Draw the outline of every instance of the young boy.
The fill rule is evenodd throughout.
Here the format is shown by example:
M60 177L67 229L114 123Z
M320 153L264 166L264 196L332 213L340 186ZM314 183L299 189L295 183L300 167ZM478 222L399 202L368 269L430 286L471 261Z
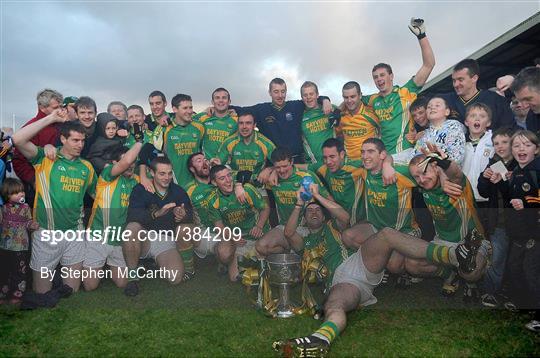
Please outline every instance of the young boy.
M494 228L493 232L490 236L490 240L492 244L492 264L487 270L481 285L482 293L481 303L487 307L498 307L498 302L494 294L501 290L503 277L506 265L506 259L508 255L509 243L506 232L507 218L508 210L512 209L510 202L511 199L506 190L502 190L501 186L505 184L517 164L512 155L511 143L511 139L513 132L512 128L504 127L495 131L492 135L492 139L494 150L494 155L490 160L487 167L479 177L477 186L478 192L482 197L494 197L492 210L498 209L499 205L498 200L499 195L502 199L501 202L504 209L504 220L496 221L493 224ZM491 166L500 161L503 164L508 172L505 176L507 180L502 180L502 175L498 172L493 170ZM499 215L494 216L497 219Z
M409 108L409 111L414 121L414 130L410 131L406 136L407 140L414 143L418 140L423 136L425 130L429 128L429 121L427 115L427 105L430 99L425 96L421 96L412 102Z
M482 103L474 103L467 108L465 122L467 129L464 158L462 170L467 177L473 189L478 215L487 236L493 235L497 216L496 203L497 199L496 195L484 197L479 194L477 188L478 178L487 166L491 157L493 156L494 150L491 138L492 136L491 130L486 129L491 125L491 111L489 107ZM476 287L470 287L475 293L479 293ZM480 298L475 294L472 298L475 300Z
M448 155L449 159L455 161L461 168L464 158L465 134L465 127L459 122L448 118L450 114L450 109L445 99L438 96L433 96L427 104L427 117L429 121L429 127L424 131L424 135L419 139L412 154L414 156L422 153L422 148L426 148L428 143L435 144L440 148Z

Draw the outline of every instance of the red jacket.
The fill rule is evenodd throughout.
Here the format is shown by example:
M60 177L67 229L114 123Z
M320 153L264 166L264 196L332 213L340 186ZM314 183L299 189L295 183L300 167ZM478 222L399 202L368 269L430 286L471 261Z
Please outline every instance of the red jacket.
M27 159L15 148L14 155L12 162L16 175L24 182L28 184L35 182L35 172L33 167ZM31 139L31 142L38 146L44 146L48 144L56 145L57 143L59 133L57 125L53 124L48 126L43 129ZM39 120L47 116L46 114L39 110L38 111L37 115L26 123L23 127Z

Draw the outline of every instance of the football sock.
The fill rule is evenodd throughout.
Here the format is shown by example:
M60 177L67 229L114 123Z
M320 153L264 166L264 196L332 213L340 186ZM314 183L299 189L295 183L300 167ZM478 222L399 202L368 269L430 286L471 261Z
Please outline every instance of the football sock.
M185 272L194 272L194 266L193 251L193 247L191 244L188 248L179 249L179 252L183 262Z
M426 258L428 262L437 264L441 264L452 265L457 266L458 264L455 253L455 250L453 250L449 247L441 245L430 243L427 248L426 253Z
M313 335L314 336L321 339L325 341L329 344L337 337L339 333L339 329L338 328L334 323L330 321L325 321L320 327Z

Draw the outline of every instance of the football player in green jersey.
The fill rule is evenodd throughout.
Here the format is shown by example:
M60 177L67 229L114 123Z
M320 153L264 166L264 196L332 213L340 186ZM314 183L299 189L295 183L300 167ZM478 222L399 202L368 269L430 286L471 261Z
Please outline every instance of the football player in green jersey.
M348 256L355 252L346 249L341 240L341 231L347 227L350 219L346 210L338 204L319 195L318 184L311 184L310 189L314 200L306 203L301 197L302 187L297 193L297 197L295 206L284 229L284 235L291 248L298 252L312 249L319 245L324 247L323 261L329 272L326 278L328 287L330 286L335 270ZM300 217L302 210L306 230L297 230ZM326 217L328 212L330 218Z
M219 235L212 235L213 225L213 219L210 214L210 204L214 198L217 190L215 186L210 183L210 164L201 151L192 155L188 159L188 169L195 179L186 186L186 191L192 203L194 210L194 221L196 226L200 227L203 234L206 232L209 235L200 235L202 239L193 242L195 254L200 258L204 258L209 254L211 255L215 253Z
M33 163L36 173L36 198L34 204L34 218L40 225L41 229L33 233L32 252L30 267L33 271L33 288L36 293L47 293L51 288L55 268L59 263L74 274L63 276L64 284L68 285L76 292L80 286L82 262L84 258L84 237L78 229L82 229L81 221L84 195L86 191L93 196L96 182L95 173L90 163L80 159L85 140L85 131L81 124L74 122L66 122L68 118L66 109L62 108L55 110L48 116L21 129L13 135L13 142L24 156ZM46 157L42 147L38 147L30 141L34 136L46 127L56 123L64 123L60 130L60 138L62 145L54 161ZM76 237L69 240L65 233L75 231ZM55 234L60 234L58 240L54 240Z
M318 102L319 94L317 85L313 82L307 80L301 87L301 96L305 106L301 124L302 132L302 138L307 161L313 163L322 162L322 157L321 148L324 141L335 136L333 126L339 115L336 111L337 107L333 106L333 110L330 114L325 114Z
M203 152L208 159L216 158L220 147L223 141L237 131L237 116L233 111L233 114L230 113L229 106L231 102L230 95L227 89L221 87L214 90L212 94L212 104L213 106L212 115L208 115L206 112L202 112L194 116L194 121L200 122L205 128L202 144Z
M152 112L145 117L145 121L149 129L153 131L157 127L161 126L165 126L171 122L174 117L174 113L169 113L166 111L167 101L164 93L158 90L150 92L148 99L151 111Z
M394 75L390 65L382 63L375 65L372 71L372 76L379 93L363 97L363 101L368 105L372 106L380 120L381 136L389 154L393 155L411 148L414 145L405 138L409 131L412 131L414 127L414 122L409 114L409 106L416 98L417 94L426 82L435 65L435 59L432 48L426 35L424 21L421 19L411 19L410 30L418 37L422 58L422 65L413 78L407 82L403 87L393 85ZM397 161L399 156L393 158Z
M437 249L429 248L427 258L423 260L413 260L409 259L405 261L405 269L413 275L426 276L436 276L444 278L443 295L451 295L455 293L459 281L455 271L448 271L447 267L440 265L440 259L447 256L449 248L455 247L470 237L474 237L479 247L479 254L475 263L475 269L466 275L459 273L468 284L464 293L465 300L475 300L478 291L473 283L481 278L491 253L489 241L483 240L483 229L476 212L474 194L471 185L457 164L449 160L446 154L439 149L436 145L428 144L428 149L421 155L414 157L409 164L409 170L420 187L426 205L432 215L436 234L432 243L440 244L443 248ZM449 185L457 185L461 188L456 194L451 196L447 194Z
M255 119L253 114L249 112L243 112L238 118L238 133L231 136L226 139L221 146L218 152L217 159L219 159L219 164L226 164L230 166L235 175L240 172L244 172L246 182L249 182L259 187L261 184L255 181L260 172L269 162L270 156L275 148L275 145L267 138L259 132L255 130Z
M362 201L365 171L361 160L351 160L346 154L344 144L341 139L331 138L323 142L322 149L324 164L312 164L306 167L321 176L324 180L327 188L335 201L349 212L351 218L350 222L351 226L365 219L365 208ZM396 182L396 172L392 165L392 158L388 155L384 160L382 166L382 177L384 185L390 185ZM300 168L306 165L295 165Z
M228 265L229 280L237 281L238 271L237 256L242 256L251 251L255 255L255 244L268 229L267 223L270 213L270 209L255 187L249 184L244 185L246 201L242 204L234 194L234 180L230 169L223 165L215 165L210 171L211 181L219 190L210 204L211 214L215 226L222 233L216 248L218 258L220 262ZM227 233L233 232L241 230L241 238L232 236Z
M174 122L167 127L163 134L163 152L165 152L173 166L174 182L184 188L193 178L191 174L187 169L187 160L190 155L200 151L204 134L204 129L203 125L192 120L193 112L192 98L188 95L182 94L178 94L173 97L171 102L173 110L175 114ZM143 175L141 175L141 184L146 187L150 186L146 182L151 181Z
M293 164L293 155L287 148L279 147L271 154L271 159L274 165L274 168L268 168L269 172L276 171L278 178L277 183L271 183L267 181L262 181L267 184L267 188L271 189L274 195L278 214L279 224L267 233L262 239L257 242L256 249L260 256L265 256L276 253L282 253L290 249L290 247L284 236L283 230L294 208L296 200L296 193L302 184L305 177L311 177L313 183L318 184L321 195L327 198L332 198L315 173L307 170L299 170Z
M99 176L96 188L96 196L88 226L92 235L86 243L83 266L87 273L83 284L86 291L95 290L99 284L104 265L108 265L111 271L111 278L117 287L125 287L127 283L127 277L123 277L121 270L127 268L122 251L122 241L103 236L110 229L122 228L125 224L130 195L134 186L138 184L137 178L134 174L135 170L135 162L142 146L142 138L136 143L129 149L123 146L117 147L109 156L109 162Z
M336 269L332 280L330 292L324 306L325 321L316 331L307 336L273 342L273 349L287 357L322 357L326 356L332 342L346 329L347 321L346 313L357 309L359 305L364 306L376 303L377 299L373 294L374 289L380 284L390 257L396 252L406 257L418 259L425 258L429 253L431 247L437 250L441 248L441 245L430 244L420 239L413 237L406 237L393 229L385 228L365 242L358 251L347 257ZM454 248L448 249L448 253L445 257L445 265L457 267L466 272L470 269L469 264L475 260L476 252L470 243L463 243ZM301 243L298 237L293 235L297 239L290 245L294 247ZM317 215L313 212L312 222L318 219ZM295 208L297 216L299 210Z

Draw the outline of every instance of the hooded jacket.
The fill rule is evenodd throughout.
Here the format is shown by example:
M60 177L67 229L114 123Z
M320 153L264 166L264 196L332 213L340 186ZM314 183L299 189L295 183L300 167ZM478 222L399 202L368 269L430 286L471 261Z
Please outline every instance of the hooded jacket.
M98 175L100 174L107 162L106 155L114 150L114 148L122 145L122 139L116 136L110 139L106 137L105 130L108 123L112 121L116 123L118 122L115 117L108 113L100 113L97 117L97 121L95 131L95 140L90 147L86 158L90 161Z

